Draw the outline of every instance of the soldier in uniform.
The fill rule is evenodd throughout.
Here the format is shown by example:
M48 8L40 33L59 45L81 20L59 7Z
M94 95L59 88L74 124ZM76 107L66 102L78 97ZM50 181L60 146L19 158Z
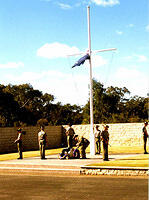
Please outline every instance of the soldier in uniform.
M17 143L18 152L19 154L19 158L17 159L23 159L23 155L22 150L23 152L22 145L22 129L20 128L18 128L17 133L17 139L13 142L16 143Z
M96 154L100 154L101 148L101 141L100 137L101 135L101 131L99 129L99 125L96 125L95 137L96 139L96 147L97 151Z
M71 124L69 124L69 126L67 130L66 129L66 134L67 138L68 148L70 148L70 150L73 146L73 138L75 134L74 130L71 126Z
M104 161L108 161L108 148L109 138L109 134L108 130L109 126L107 124L104 128L104 129L101 133L101 139L103 143L103 159Z
M143 131L142 129L143 133L144 149L144 154L148 154L148 153L146 149L147 140L148 136L147 130L148 122L145 122L144 124Z
M39 133L38 134L38 140L39 144L40 154L41 159L46 159L45 156L45 151L47 140L47 135L44 130L44 128L45 127L41 126L41 129Z
M61 154L60 152L60 158L63 158L64 154L69 152L74 145L74 141L73 138L75 134L74 130L71 126L71 123L70 125L69 123L68 128L66 131L67 141L68 147L63 149L62 152Z
M76 135L74 138L77 142L76 146L79 147L81 147L80 151L81 153L81 157L82 159L86 159L86 149L90 143L86 138L82 137L81 138L79 141L79 137Z

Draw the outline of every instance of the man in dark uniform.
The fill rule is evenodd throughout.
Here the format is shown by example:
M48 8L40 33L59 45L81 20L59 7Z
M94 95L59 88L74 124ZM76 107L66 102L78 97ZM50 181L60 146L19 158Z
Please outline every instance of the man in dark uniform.
M100 139L101 135L101 131L99 129L99 125L96 125L95 137L96 139L96 150L97 148L96 154L100 154L101 148L101 137Z
M144 149L144 154L148 154L148 153L146 149L147 140L148 136L147 130L148 122L145 122L144 124L143 131L142 129L143 133Z
M66 131L67 141L68 147L63 149L62 152L61 154L60 152L60 159L62 159L66 152L67 155L68 153L74 145L74 143L73 145L74 141L73 138L75 134L74 130L71 126L71 123L70 125L69 123L68 128Z
M69 124L67 131L66 129L66 134L67 138L68 148L70 148L70 150L73 146L73 138L75 134L74 130L71 126L71 124Z
M107 124L104 128L104 129L101 133L101 137L103 144L103 159L104 161L108 161L108 148L109 138L109 134L108 130L109 126Z
M80 141L78 136L77 134L74 138L78 143L76 145L77 147L81 147L80 151L81 153L81 157L82 159L86 159L86 149L90 143L86 138L82 137L81 137Z
M44 130L44 128L45 127L41 126L41 129L39 133L38 134L38 140L39 144L40 154L41 159L46 159L45 156L45 150L47 142L47 135Z
M20 127L17 131L17 139L13 142L16 143L17 143L18 152L19 154L19 158L17 159L23 159L23 155L22 150L23 152L22 145L22 130Z

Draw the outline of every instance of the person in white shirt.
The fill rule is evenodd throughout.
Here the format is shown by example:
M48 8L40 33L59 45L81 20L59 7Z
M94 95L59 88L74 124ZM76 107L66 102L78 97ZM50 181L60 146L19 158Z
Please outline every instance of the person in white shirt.
M45 150L47 142L47 135L44 130L44 128L42 125L40 131L38 134L38 140L39 144L40 154L41 159L46 159L45 156Z

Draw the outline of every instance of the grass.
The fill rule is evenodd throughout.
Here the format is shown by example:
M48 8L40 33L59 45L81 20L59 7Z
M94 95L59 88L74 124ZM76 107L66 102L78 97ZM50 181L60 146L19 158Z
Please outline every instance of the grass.
M109 166L113 167L111 166L122 167L149 167L149 155L137 155L139 156L129 157L124 159L120 159L113 161L108 161L108 162L106 161L101 163L97 163L90 165L87 166L97 166L95 167L102 166Z
M0 155L0 161L10 160L17 159L18 157L18 153L11 153L7 154L4 154ZM31 151L23 152L23 156L24 158L35 157L39 157L40 155L39 149L38 151ZM60 153L62 150L62 148L58 148L60 149L54 149L46 150L46 155L52 155Z
M128 146L109 146L108 150L109 152L109 154L139 154L144 153L144 151L143 146L130 146L132 147ZM90 147L88 147L87 150L87 152L90 152ZM102 145L101 147L101 153L102 151ZM148 151L149 153L149 148L147 149Z
M113 161L105 161L101 163L96 163L91 165L94 166L106 166L127 167L149 167L149 154L142 155L138 155L133 157L129 157L129 154L142 154L144 151L143 146L132 146L134 147L126 146L109 146L109 155L116 154L128 154L128 158L115 160ZM101 151L102 153L102 148ZM148 150L149 152L149 149L147 149Z

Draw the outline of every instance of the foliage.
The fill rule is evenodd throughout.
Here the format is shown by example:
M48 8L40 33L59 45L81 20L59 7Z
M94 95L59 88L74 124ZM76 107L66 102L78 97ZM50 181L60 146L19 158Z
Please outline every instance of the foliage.
M77 105L73 105L67 104L64 105L60 102L54 104L55 97L51 94L45 93L44 95L41 91L33 89L33 88L30 84L14 85L9 84L8 86L0 85L0 127L11 126L15 126L42 125L62 125L71 123L72 124L86 124L90 123L90 106L89 99L85 106L81 107ZM136 96L128 98L130 94L129 90L125 87L121 88L112 86L105 88L103 84L98 81L94 79L93 82L93 94L94 116L94 123L109 123L142 122L148 119L148 114L149 102L147 98Z
M125 87L121 88L112 86L107 88L104 88L103 84L102 84L94 79L93 80L93 95L94 115L94 123L119 123L124 122L122 123L131 122L141 122L147 120L148 116L147 112L148 106L148 99L146 98L135 96L129 99L125 97L131 94L130 93L129 90ZM83 123L89 123L89 109L90 111L89 104L89 100L88 103L84 106L83 111Z
M42 94L42 92L38 90L33 89L33 88L30 84L14 85L15 86L8 84L10 85L4 86L5 85L0 85L0 126L11 126L34 125L38 124L39 125L48 125L48 124L52 125L56 125L67 124L71 122L74 124L80 124L82 121L82 113L81 115L82 110L80 106L67 104L63 105L60 103L53 104L54 99L55 99L53 95L45 93L46 94Z

